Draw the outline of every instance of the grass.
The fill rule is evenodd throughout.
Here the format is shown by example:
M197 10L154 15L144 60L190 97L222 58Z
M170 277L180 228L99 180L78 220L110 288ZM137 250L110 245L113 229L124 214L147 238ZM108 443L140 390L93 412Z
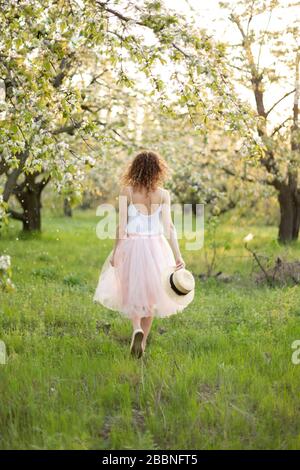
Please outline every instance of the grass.
M275 227L249 227L227 222L218 229L217 237L219 249L216 268L234 276L231 282L225 283L212 279L205 282L197 281L195 301L183 312L167 319L155 319L146 356L141 360L131 359L129 352L131 324L117 314L92 303L92 298L102 263L112 246L112 241L99 241L95 234L96 218L90 214L76 212L73 219L49 217L45 219L43 232L40 236L20 237L18 224L13 222L0 239L0 252L11 254L13 263L13 280L16 286L15 293L1 293L0 314L1 339L5 342L8 354L7 364L0 366L0 449L295 449L300 447L300 366L292 364L292 342L300 337L300 286L273 287L257 286L253 280L254 264L243 247L242 238L250 231L255 234L254 244L259 252L272 256L299 258L299 244L286 248L277 245ZM205 271L203 251L184 253L188 265L196 274Z

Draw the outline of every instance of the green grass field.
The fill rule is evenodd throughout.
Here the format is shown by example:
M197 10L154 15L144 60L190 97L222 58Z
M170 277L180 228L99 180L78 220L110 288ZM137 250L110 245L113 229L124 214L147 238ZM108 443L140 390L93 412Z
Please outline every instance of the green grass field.
M252 280L255 269L252 259L244 248L242 239L250 231L256 235L253 244L259 252L272 256L279 254L289 258L300 258L300 244L285 249L276 244L276 227L244 226L227 222L218 229L219 251L216 268L234 276L231 282L226 283L212 279L206 282L198 280L195 301L183 312L167 319L155 319L145 357L140 361L129 356L131 324L117 313L109 311L91 302L102 262L112 247L112 241L99 241L94 233L97 219L93 214L76 212L72 221L58 216L45 218L42 235L26 238L20 236L18 223L12 223L0 237L0 252L12 255L13 279L16 289L13 293L0 293L0 337L7 345L8 363L0 366L0 449L295 449L300 447L300 366L292 363L292 342L300 337L300 286L270 287L258 285ZM184 253L187 265L195 274L205 271L203 251Z

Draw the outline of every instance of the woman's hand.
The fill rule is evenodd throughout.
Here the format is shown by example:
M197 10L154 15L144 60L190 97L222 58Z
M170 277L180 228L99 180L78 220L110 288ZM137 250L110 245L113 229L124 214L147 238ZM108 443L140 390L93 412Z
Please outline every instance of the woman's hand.
M176 260L176 270L178 270L182 268L185 268L185 263L182 257L180 255Z

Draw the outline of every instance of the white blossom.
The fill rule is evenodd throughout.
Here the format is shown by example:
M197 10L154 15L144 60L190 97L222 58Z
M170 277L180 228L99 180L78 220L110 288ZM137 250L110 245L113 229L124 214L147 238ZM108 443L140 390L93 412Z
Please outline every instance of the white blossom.
M243 241L246 242L246 243L251 241L254 237L252 233L249 233L248 235L244 237Z
M9 255L3 255L1 256L0 257L0 270L5 271L6 271L10 268L11 264L11 260Z

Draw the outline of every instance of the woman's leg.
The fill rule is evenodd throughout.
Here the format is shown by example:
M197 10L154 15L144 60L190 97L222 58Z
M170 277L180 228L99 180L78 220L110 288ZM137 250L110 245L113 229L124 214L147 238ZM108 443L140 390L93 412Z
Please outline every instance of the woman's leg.
M133 328L134 330L139 329L141 329L141 317L137 316L133 316L135 317L132 317L132 322Z
M144 332L144 335L142 343L144 349L146 345L147 338L150 332L153 320L153 319L152 315L151 317L143 317L141 320L141 326Z
M144 348L142 343L144 335L143 331L141 327L141 317L137 316L133 316L135 317L132 317L132 322L134 333L133 331L130 349L132 355L136 356L139 358L142 356ZM137 333L135 333L135 330L141 330Z

